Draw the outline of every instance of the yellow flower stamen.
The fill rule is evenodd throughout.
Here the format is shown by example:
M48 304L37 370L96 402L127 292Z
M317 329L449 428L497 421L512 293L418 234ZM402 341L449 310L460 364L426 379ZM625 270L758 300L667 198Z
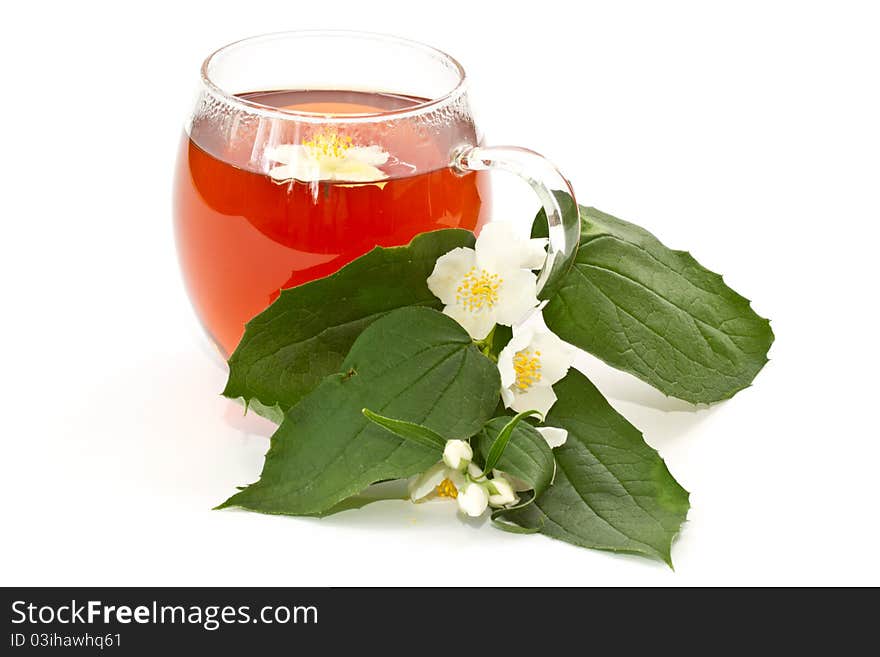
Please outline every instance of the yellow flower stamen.
M491 274L484 269L479 269L472 267L464 277L456 290L456 302L462 304L468 312L477 312L486 307L491 308L498 302L498 291L504 280L497 274Z
M349 136L342 136L335 132L320 132L313 135L309 140L302 142L302 145L311 151L314 156L328 158L326 157L338 158L342 157L353 145L353 139Z
M523 350L516 353L513 360L513 364L516 376L515 387L521 391L526 391L533 385L541 380L541 370L540 351Z
M446 478L436 487L436 492L439 497L448 497L454 499L458 497L458 490L450 479Z

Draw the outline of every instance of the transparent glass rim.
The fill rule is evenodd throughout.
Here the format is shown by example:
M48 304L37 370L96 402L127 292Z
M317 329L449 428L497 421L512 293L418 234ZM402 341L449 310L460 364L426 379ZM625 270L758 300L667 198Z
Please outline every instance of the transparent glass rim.
M201 67L201 81L207 92L225 104L246 112L266 118L311 123L354 123L384 121L410 118L435 111L442 106L454 102L466 92L466 74L462 65L450 55L436 48L420 42L382 33L346 30L295 30L267 33L238 40L225 45L211 53L204 61ZM275 39L296 39L306 37L348 38L395 44L430 54L450 65L457 73L457 81L447 92L407 108L370 113L349 114L337 116L272 107L245 99L223 88L210 78L209 68L215 59L235 47Z

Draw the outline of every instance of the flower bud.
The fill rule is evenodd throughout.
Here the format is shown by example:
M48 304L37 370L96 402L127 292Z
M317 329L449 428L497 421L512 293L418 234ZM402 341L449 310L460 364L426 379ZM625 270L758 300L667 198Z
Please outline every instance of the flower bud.
M458 471L464 471L467 467L473 457L473 452L471 447L468 442L461 440L448 440L443 451L443 462L449 467Z
M511 483L504 478L495 476L488 484L489 492L488 503L494 507L503 507L517 502L518 498L513 489Z
M483 485L475 483L468 483L459 493L457 499L459 508L462 512L471 517L478 517L484 513L488 505L489 497L488 493Z

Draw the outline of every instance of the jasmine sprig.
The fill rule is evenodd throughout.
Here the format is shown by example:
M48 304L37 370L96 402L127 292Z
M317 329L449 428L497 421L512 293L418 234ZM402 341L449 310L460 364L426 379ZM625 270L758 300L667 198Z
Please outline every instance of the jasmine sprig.
M458 439L447 440L431 429L419 424L383 416L365 408L361 411L369 420L402 438L429 448L442 450L442 459L410 482L411 501L417 502L432 497L450 498L457 500L460 511L473 518L483 514L489 506L503 508L516 504L519 500L512 483L502 473L493 471L509 442L513 430L520 421L535 412L523 413L512 419L495 441L482 469L473 462L474 452L469 442Z
M224 395L245 398L258 413L268 408L281 425L273 438L260 480L240 490L224 504L269 513L312 515L331 513L374 482L410 477L410 500L453 499L463 514L478 517L492 507L492 521L508 531L537 532L585 547L642 554L671 563L670 546L688 512L688 493L674 480L660 457L581 372L572 369L573 344L677 397L699 403L726 399L749 384L764 364L773 335L767 321L752 311L748 301L685 252L668 249L647 231L590 208L580 208L584 231L572 270L539 306L534 272L545 260L544 239L517 239L507 225L487 224L478 239L465 230L441 230L421 235L406 247L377 248L327 278L284 291L272 306L249 323L243 341L230 360L230 379ZM363 429L371 423L403 439L389 453L389 436ZM493 418L501 402L519 415ZM539 414L544 426L521 421ZM339 459L338 454L357 452L357 459ZM428 417L427 427L409 420ZM379 407L392 418L370 410Z

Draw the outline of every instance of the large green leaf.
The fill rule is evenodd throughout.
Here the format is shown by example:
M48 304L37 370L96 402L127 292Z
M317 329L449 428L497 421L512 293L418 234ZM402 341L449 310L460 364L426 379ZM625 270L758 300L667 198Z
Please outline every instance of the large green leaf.
M557 464L555 483L531 505L507 513L505 517L526 528L537 529L546 535L584 547L645 555L661 559L671 565L671 543L686 518L689 506L687 493L672 477L657 452L645 443L640 432L615 411L586 377L574 369L554 387L558 400L547 416L545 425L567 429L567 442L554 450Z
M696 403L724 400L749 385L767 361L767 354L774 337L768 321L752 311L749 301L727 286L721 276L703 267L688 253L669 249L644 229L592 208L581 208L582 234L576 261L543 312L547 325L563 339L591 353L615 367L634 374L666 394ZM538 232L543 224L540 214L535 225Z
M368 408L391 417L422 424L448 439L467 439L478 432L498 404L500 382L496 366L475 348L469 336L454 320L432 309L415 307L396 310L373 323L356 340L339 373L328 377L287 412L282 424L273 436L260 480L237 493L219 507L238 506L261 512L299 515L320 514L375 482L405 477L423 471L440 459L441 451L403 440L367 419L361 409Z
M223 394L231 398L243 398L262 414L272 416L274 406L283 412L316 386L328 375L340 371L342 362L355 340L367 326L390 311L401 307L419 305L441 307L440 301L429 290L426 283L438 257L457 247L473 247L474 234L460 229L446 229L418 235L408 246L387 248L378 247L330 276L282 291L280 297L267 309L248 323L241 342L229 360L229 379Z

